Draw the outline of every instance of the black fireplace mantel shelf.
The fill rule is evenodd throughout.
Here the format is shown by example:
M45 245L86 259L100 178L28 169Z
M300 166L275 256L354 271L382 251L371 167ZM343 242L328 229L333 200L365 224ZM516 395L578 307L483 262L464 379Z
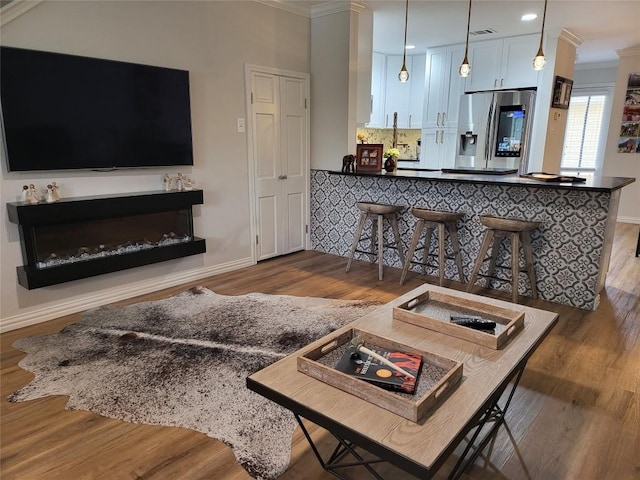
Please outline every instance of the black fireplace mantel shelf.
M203 204L203 190L191 190L189 191L155 191L67 198L53 203L30 204L23 202L7 203L9 221L19 226L24 266L17 266L17 271L19 284L28 289L33 289L174 259L206 252L206 240L193 236L193 205ZM186 223L191 240L179 243L139 251L83 261L79 261L45 268L37 268L38 233L42 231L51 231L60 232L56 238L67 235L71 237L83 224L107 219L110 223L140 215L153 214L161 214L165 212L187 212Z
M157 212L190 207L197 204L203 204L203 190L192 190L190 191L153 191L128 193L113 195L103 195L63 198L56 202L48 203L29 204L24 202L7 203L9 221L21 225L45 225L73 221L134 215L144 213Z

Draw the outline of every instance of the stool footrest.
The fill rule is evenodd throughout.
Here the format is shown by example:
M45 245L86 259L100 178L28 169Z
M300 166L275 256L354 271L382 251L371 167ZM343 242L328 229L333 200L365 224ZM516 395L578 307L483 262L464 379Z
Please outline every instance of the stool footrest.
M505 278L494 276L487 275L483 274L478 274L477 277L480 277L489 279L497 281L511 284L513 279L509 278Z
M511 266L501 265L495 265L494 268L496 269L507 270L511 270ZM522 273L527 273L529 269L526 265L524 266L519 266L519 272ZM478 273L478 276L482 276L487 277L487 275L485 274Z
M444 257L447 260L455 260L456 258L455 254L450 254L445 254ZM435 258L439 258L439 255L434 253L430 253L426 255L428 256L427 257Z

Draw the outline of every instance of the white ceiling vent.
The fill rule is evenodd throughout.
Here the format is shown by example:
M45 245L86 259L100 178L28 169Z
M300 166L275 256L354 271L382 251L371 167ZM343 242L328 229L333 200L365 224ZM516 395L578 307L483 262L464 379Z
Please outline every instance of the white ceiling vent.
M498 32L494 29L490 28L487 29L477 30L469 32L471 36L472 35L483 35L496 33Z

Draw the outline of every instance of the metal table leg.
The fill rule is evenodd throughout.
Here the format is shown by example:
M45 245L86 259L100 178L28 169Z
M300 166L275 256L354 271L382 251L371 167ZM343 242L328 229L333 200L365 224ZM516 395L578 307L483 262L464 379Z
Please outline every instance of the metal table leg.
M474 431L473 435L469 440L467 445L453 469L448 478L455 480L459 478L463 473L474 461L497 431L504 421L505 416L514 394L524 371L526 364L525 362L517 372L513 385L506 400L505 405L501 408L498 404L504 391L507 387L509 383L506 383L502 391L497 397L494 403L487 409L476 423L470 427L469 432ZM480 441L476 444L479 436L484 426L493 421L493 425Z
M475 423L471 424L466 434L473 433L456 464L448 476L450 480L457 480L475 460L495 434L504 421L506 413L511 403L513 396L525 369L526 362L515 372L514 380L503 407L498 406L510 382L505 383L501 390L496 394L495 401L488 406ZM377 480L385 480L371 465L386 461L378 458L364 459L356 450L357 446L348 440L340 437L333 432L329 432L337 440L338 444L327 460L323 459L298 413L294 413L296 419L315 455L323 469L341 480L350 480L339 473L338 469L355 466L362 466ZM356 461L342 461L349 453ZM492 425L480 439L484 427L490 424Z
M305 436L315 455L323 469L342 480L350 480L340 474L336 469L357 466L361 466L367 469L372 476L378 480L384 480L382 476L375 471L371 465L375 463L380 463L385 461L377 458L371 459L364 459L356 450L356 446L352 443L345 439L341 438L332 432L328 432L339 442L329 458L325 461L321 455L298 414L294 413L295 417ZM345 462L341 461L347 454L351 454L357 461Z

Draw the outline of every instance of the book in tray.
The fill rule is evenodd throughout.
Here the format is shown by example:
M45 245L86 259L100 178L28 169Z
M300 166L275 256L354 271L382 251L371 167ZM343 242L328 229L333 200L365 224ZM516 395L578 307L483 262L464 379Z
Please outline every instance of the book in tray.
M412 374L414 378L404 375L369 355L361 352L355 353L352 347L347 349L336 365L336 369L347 374L386 389L410 394L414 393L422 362L422 357L418 354L388 350L375 346L367 345L368 348L391 361L407 372Z

